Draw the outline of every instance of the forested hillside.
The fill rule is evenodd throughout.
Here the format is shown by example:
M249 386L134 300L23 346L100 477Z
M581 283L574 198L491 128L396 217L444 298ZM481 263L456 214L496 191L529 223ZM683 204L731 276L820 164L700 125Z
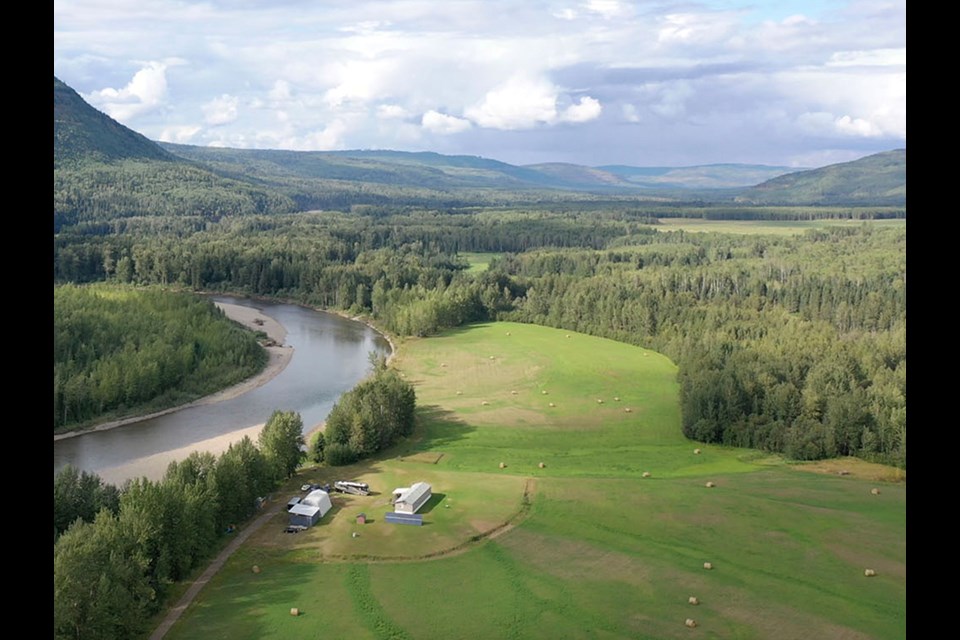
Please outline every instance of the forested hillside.
M834 204L849 205L862 204L903 205L906 201L906 148L872 155L852 162L831 165L818 169L793 173L772 179L744 191L736 200L744 203L792 205L801 204Z

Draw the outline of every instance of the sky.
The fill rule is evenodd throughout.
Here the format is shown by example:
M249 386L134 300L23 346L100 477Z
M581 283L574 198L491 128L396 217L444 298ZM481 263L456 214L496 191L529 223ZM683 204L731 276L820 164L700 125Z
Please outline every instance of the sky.
M203 146L299 150L389 149L480 156L519 165L565 161L584 165L685 166L726 162L814 168L906 146L906 0L54 0L54 74L99 110L153 140Z

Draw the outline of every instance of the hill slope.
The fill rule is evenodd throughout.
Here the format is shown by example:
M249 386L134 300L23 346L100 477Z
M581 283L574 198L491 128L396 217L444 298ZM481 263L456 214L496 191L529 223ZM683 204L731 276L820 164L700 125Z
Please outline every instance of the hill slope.
M70 87L54 77L54 231L79 222L108 220L125 217L165 215L209 217L291 211L297 207L287 195L245 180L234 180L217 174L209 169L175 156L140 134L135 132L95 109Z
M870 155L852 162L831 165L817 169L789 174L772 179L742 192L737 201L752 204L851 204L898 205L906 203L906 148Z
M129 159L172 161L173 156L142 135L133 131L93 108L75 91L54 76L54 166L68 162L85 160L110 161Z

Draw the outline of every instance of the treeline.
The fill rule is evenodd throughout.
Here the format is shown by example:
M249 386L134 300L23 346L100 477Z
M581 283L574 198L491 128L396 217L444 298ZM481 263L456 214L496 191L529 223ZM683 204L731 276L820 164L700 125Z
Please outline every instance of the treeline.
M126 221L122 230L106 225L73 229L55 237L55 273L62 279L99 279L172 284L194 289L277 296L314 306L367 315L385 328L400 335L425 335L477 320L509 319L580 331L657 349L674 359L680 368L684 431L702 440L763 448L802 458L852 454L905 466L905 421L906 230L885 228L869 224L809 232L801 236L665 232L644 224L644 207L616 208L599 213L579 201L540 209L331 213L245 218L198 222ZM488 272L472 274L458 252L494 250L503 255Z
M300 416L293 412L275 412L260 433L258 447L247 436L219 456L194 452L184 460L170 464L163 479L156 482L143 478L126 483L121 490L105 484L95 475L65 467L54 480L54 637L63 640L132 638L144 634L147 621L164 606L172 584L185 578L221 545L223 537L254 514L279 481L288 477L292 459L299 465L302 441Z
M311 457L314 462L340 466L368 457L392 445L399 439L411 435L415 424L415 392L411 384L401 378L399 374L386 366L385 360L380 359L375 363L374 374L343 395L333 407L327 419L324 431L315 434L310 446Z
M117 415L191 400L249 377L264 367L266 355L254 336L227 319L213 303L190 294L110 284L85 285L54 285L54 315L53 426L55 431L78 425L109 414Z
M906 466L906 300L905 231L860 228L811 232L801 237L758 237L687 234L673 243L659 239L650 243L604 251L545 251L505 257L493 268L509 277L526 292L502 318L566 328L647 346L669 355L679 366L683 431L696 440L777 451L801 460L850 455Z

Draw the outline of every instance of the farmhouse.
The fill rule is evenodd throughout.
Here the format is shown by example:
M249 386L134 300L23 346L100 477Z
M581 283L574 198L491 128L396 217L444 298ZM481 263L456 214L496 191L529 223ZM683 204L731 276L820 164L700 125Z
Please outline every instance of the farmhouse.
M410 487L394 489L393 496L394 512L399 513L414 514L429 500L432 494L430 485L424 482L417 482Z
M332 503L328 494L324 491L319 489L313 491L295 505L288 510L290 515L289 524L309 527L315 525L332 507Z

